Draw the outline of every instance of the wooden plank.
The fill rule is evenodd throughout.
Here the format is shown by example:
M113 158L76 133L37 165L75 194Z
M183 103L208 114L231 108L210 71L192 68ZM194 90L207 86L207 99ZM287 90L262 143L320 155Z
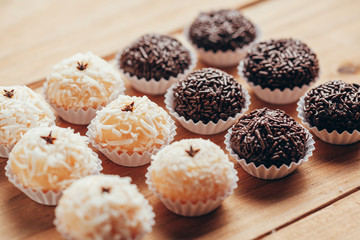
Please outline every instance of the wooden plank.
M358 191L353 194L305 218L285 228L275 232L264 238L268 240L285 239L330 239L359 239L360 223L360 191Z
M103 156L104 173L130 176L154 208L156 215L156 225L153 232L144 239L187 239L191 238L208 239L248 239L262 236L281 226L285 226L306 215L314 212L321 206L326 206L350 192L359 187L358 170L360 166L360 143L347 146L337 146L324 143L316 139L316 150L314 156L291 175L281 180L271 181L260 180L250 176L242 170L240 166L236 164L239 175L239 187L233 196L229 197L219 209L212 213L202 217L194 218L179 217L169 212L147 188L144 182L144 176L147 166L136 168L127 168L115 165ZM314 2L310 0L298 1L277 0L263 3L245 10L245 14L255 20L262 28L265 38L283 36L294 36L304 40L319 54L322 70L321 82L331 79L340 78L350 81L358 81L359 75L342 75L336 71L343 60L356 65L360 62L356 52L360 47L354 43L360 42L360 33L351 30L360 25L360 18L357 12L360 3L350 0L339 2L335 0ZM5 239L60 239L60 235L55 230L52 225L54 208L41 206L31 201L8 183L2 169L0 175L0 231ZM202 136L190 133L178 125L176 140L194 137L202 137L210 139L224 148L223 139L224 133L211 136ZM274 105L265 104L252 95L252 102L251 109L267 106L273 108L279 107ZM296 118L295 103L281 108ZM149 98L164 107L163 97L158 96ZM86 128L72 125L74 129L82 134L86 133ZM342 36L348 36L352 44L348 45L343 42ZM130 95L143 95L129 88L126 93ZM236 68L224 69L232 74L236 74ZM59 120L57 124L65 127L70 125ZM6 165L3 159L0 164L1 169ZM353 219L344 217L344 223ZM245 83L239 78L240 83Z
M287 178L275 181L266 181L253 178L236 165L239 175L239 186L234 195L227 199L218 210L206 216L195 218L186 218L177 216L168 211L146 187L144 177L147 166L136 168L128 168L117 166L100 154L103 161L104 173L132 177L133 181L150 202L154 208L156 215L156 225L153 232L144 239L167 239L172 238L183 239L196 237L202 239L237 239L242 238L247 239L254 238L291 221L299 216L311 211L319 206L327 203L342 194L355 188L359 185L357 172L360 166L359 155L359 144L347 146L334 146L318 141L316 145L317 150L310 162L302 166ZM0 231L7 237L17 237L33 239L60 239L59 235L52 226L54 216L52 207L44 207L33 202L14 188L4 179L0 179L0 183L7 187L0 189L0 195L4 197L4 203L0 207ZM203 137L188 132L177 124L179 129L175 140L194 137ZM70 125L58 119L57 125L64 127L70 126L83 135L86 131L85 127ZM223 148L223 134L208 137ZM252 109L265 105L253 97ZM162 97L149 97L160 105L164 106ZM126 91L130 95L143 95L130 89ZM289 113L293 106L281 107ZM348 159L345 161L339 162L340 159ZM9 219L17 219L14 223ZM16 216L22 216L21 220Z
M83 0L79 1L66 0L62 1L48 1L36 0L34 1L0 1L0 64L1 68L0 75L0 85L21 84L27 84L45 77L51 71L51 67L62 59L78 52L92 51L102 57L113 53L144 33L151 32L167 33L175 30L190 22L197 14L201 10L223 7L240 7L260 0L228 0L224 1L210 0L193 1L189 0L178 1L158 0L154 1L148 0L116 1L118 0L94 1Z

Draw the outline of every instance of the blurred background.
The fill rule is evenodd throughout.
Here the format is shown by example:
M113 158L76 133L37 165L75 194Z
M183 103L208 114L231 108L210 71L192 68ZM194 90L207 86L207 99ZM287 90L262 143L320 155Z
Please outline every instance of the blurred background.
M261 30L263 39L274 37L293 37L298 38L309 44L319 56L322 67L320 76L329 79L340 78L351 81L355 81L354 74L339 74L337 70L345 65L345 71L359 73L360 53L360 35L359 31L360 19L358 12L360 8L360 1L355 0L331 1L320 0L316 1L308 0L297 1L275 0L186 0L179 1L171 0L134 0L130 1L108 0L101 1L83 0L74 1L36 0L31 1L21 0L0 0L0 84L4 85L33 83L42 79L51 71L51 66L63 59L79 52L92 51L96 54L109 60L114 57L115 53L139 36L148 32L154 32L172 34L180 34L184 28L195 18L199 11L222 8L234 8L241 9Z

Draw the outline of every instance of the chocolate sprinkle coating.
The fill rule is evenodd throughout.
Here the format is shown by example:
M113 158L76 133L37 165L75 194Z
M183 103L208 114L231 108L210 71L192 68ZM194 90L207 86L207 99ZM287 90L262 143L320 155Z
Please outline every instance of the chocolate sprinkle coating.
M191 25L189 29L189 36L192 42L200 48L204 48L206 50L211 50L215 51L222 50L222 51L233 50L240 48L254 41L257 35L255 26L237 10L222 9L224 10L213 11L200 13L199 15Z
M331 133L334 129L340 133L344 131L352 132L354 130L360 131L360 85L355 83L351 84L346 83L340 80L334 80L320 85L317 87L309 91L305 98L304 110L306 119L312 126L316 126L320 130L325 129Z
M268 168L274 165L278 167L284 164L289 165L293 162L298 162L305 154L307 149L306 146L307 137L304 128L282 110L273 110L266 108L257 109L241 117L233 127L230 142L231 147L238 155L241 159L245 159L247 163L253 162L257 167L263 164Z
M319 63L316 54L304 43L299 40L293 39L288 39L269 40L257 43L248 51L247 55L243 61L243 73L246 78L255 85L259 85L263 88L268 88L272 90L277 89L284 90L286 87L292 89L297 86L300 87L313 81L315 81L319 74Z
M225 120L234 116L241 111L245 104L245 95L241 85L230 75L220 70L212 68L202 68L204 69L194 71L179 81L173 90L174 102L174 110L181 116L185 117L186 121L192 119L195 123L201 121L205 124L212 120L216 124L220 119Z
M128 72L131 76L135 75L139 78L144 78L147 80L154 79L158 81L162 78L168 79L172 76L176 76L184 72L191 64L191 58L189 50L184 47L179 41L172 37L166 35L154 34L146 34L133 43L128 47L124 49L120 57L119 64L120 62L120 67L124 72Z

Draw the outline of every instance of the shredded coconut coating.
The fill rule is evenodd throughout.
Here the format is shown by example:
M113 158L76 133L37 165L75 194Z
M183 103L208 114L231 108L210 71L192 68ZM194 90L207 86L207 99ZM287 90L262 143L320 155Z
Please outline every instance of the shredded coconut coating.
M149 100L146 96L140 97L120 95L117 99L113 101L100 111L98 111L96 116L88 127L95 142L111 151L115 151L120 154L124 152L131 154L135 152L140 154L146 151L150 151L153 149L158 148L164 145L170 133L170 117L166 111L155 103ZM133 111L124 111L124 108L134 102Z
M173 200L188 201L196 202L199 201L204 201L210 198L214 199L218 196L225 194L230 189L235 177L234 164L230 162L228 157L220 147L209 140L199 139L184 139L167 146L160 150L156 155L152 156L153 160L149 168L149 172L154 186L159 193ZM193 156L189 155L190 146L194 152Z
M119 73L114 66L90 52L84 53L79 53L69 58L65 59L53 67L53 71L47 78L45 93L51 103L64 108L65 110L72 109L79 109L96 108L100 106L104 106L118 96L124 84ZM79 68L79 64L87 64L85 69L81 70Z
M139 239L147 233L151 232L154 224L154 214L152 208L142 194L138 190L136 185L130 183L131 179L127 177L122 178L116 175L101 175L103 174L85 177L75 182L67 189L64 192L55 211L58 230L62 231L73 239L89 240L94 239Z
M9 86L5 87L0 87L0 144L10 147L17 143L24 133L31 128L38 126L48 126L54 123L55 117L50 107L41 96L26 86ZM11 98L4 96L5 90L8 91L14 90Z
M9 156L10 165L13 172L22 184L26 187L30 187L34 189L39 189L45 192L51 190L57 192L66 188L75 180L88 175L92 174L98 165L98 158L88 146L87 138L77 133L75 134L73 129L69 128L62 128L55 126L50 127L44 127L34 128L28 131L15 146ZM52 143L48 143L43 137L48 137L51 131L51 137L56 139Z

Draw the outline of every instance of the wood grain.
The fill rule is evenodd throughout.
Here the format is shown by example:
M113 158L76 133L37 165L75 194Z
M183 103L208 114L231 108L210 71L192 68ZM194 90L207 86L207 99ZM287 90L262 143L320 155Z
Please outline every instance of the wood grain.
M339 146L327 144L315 137L316 142L314 156L310 158L309 162L301 166L291 175L283 179L272 181L261 180L250 176L236 163L239 179L239 186L234 195L228 198L219 209L203 217L189 218L181 217L169 212L147 188L144 177L147 166L132 168L118 166L99 154L103 161L104 173L132 177L133 181L153 206L156 214L156 225L152 233L146 236L145 239L249 239L263 237L278 239L289 238L301 238L304 233L308 238L325 239L333 235L340 238L344 232L340 228L352 229L354 219L359 216L357 211L352 216L342 215L358 204L360 157L360 143L347 146ZM318 53L321 65L321 82L334 79L343 79L348 82L359 82L359 73L349 74L342 74L337 71L340 66L348 64L359 65L360 61L360 31L355 31L360 25L360 17L357 10L360 6L360 2L347 0L343 1L315 1L307 0L299 1L273 0L247 7L243 12L261 26L263 38L292 36L304 40ZM9 183L4 175L5 158L0 162L0 231L5 239L61 239L52 224L54 216L53 207L47 207L34 203ZM195 137L209 138L223 148L224 133L211 136L201 136L189 132L178 125L176 140ZM250 110L263 107L280 108L297 119L296 105L278 106L263 103L252 94ZM71 125L58 119L57 125L65 127L70 126L83 135L87 127ZM328 225L333 227L323 236L324 229L315 227L324 219L330 219ZM164 107L162 96L150 96L150 99ZM246 86L245 82L237 76L235 68L226 68L225 71L235 75L238 80ZM108 55L113 56L119 46L110 44ZM37 76L36 68L24 70L30 77ZM124 34L123 45L132 40L125 38L127 27L115 34ZM140 96L144 95L128 87L127 94ZM187 23L187 20L175 24L175 30ZM185 1L183 9L179 14L186 12L189 3ZM48 41L48 46L55 47L58 42ZM300 231L301 226L310 229L307 233ZM9 72L0 70L0 74L12 76ZM224 3L240 7L231 1L224 1ZM160 20L169 20L158 12ZM360 234L360 229L355 229L353 236ZM152 7L144 2L138 3L142 6ZM52 59L60 58L55 51ZM269 235L274 229L281 229L274 234ZM78 41L70 48L76 49ZM29 45L27 52L35 49ZM19 25L25 19L19 18ZM73 39L81 41L79 36ZM108 38L105 43L98 43L106 46ZM49 3L48 8L55 7ZM12 83L5 80L4 84ZM59 56L65 56L63 51ZM205 66L200 63L199 68ZM46 75L39 75L41 79ZM199 6L205 5L196 2ZM181 18L175 21L185 20ZM115 26L109 32L114 31Z
M358 239L360 228L359 222L360 218L360 191L359 191L327 207L322 210L311 215L279 231L273 233L264 239L270 240L283 239L330 239L328 240L337 239Z

